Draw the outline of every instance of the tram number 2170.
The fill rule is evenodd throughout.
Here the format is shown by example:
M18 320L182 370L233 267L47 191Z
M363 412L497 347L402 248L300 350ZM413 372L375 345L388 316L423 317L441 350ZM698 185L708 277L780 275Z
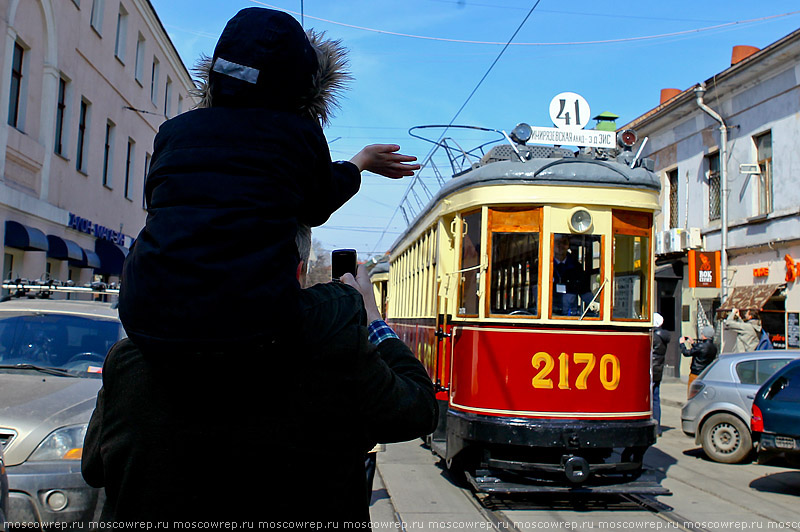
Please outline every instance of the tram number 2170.
M532 366L539 372L532 379L533 388L540 389L552 389L554 384L550 376L556 365L555 359L548 352L537 352L531 359ZM620 365L618 357L611 354L605 354L600 358L598 370L600 382L605 389L611 391L618 387L620 379ZM597 365L597 358L594 353L577 352L572 354L572 364L584 366L580 368L574 383L575 388L582 390L587 389L588 379ZM566 353L561 353L558 358L558 389L570 389L570 355Z

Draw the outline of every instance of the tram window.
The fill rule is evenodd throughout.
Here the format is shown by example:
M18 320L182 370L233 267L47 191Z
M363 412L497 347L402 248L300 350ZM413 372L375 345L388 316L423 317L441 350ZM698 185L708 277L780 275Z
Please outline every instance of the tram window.
M539 233L513 233L492 233L491 245L492 249L491 314L538 315L539 245Z
M461 276L459 306L459 315L478 315L479 302L478 291L480 284L481 222L481 211L477 211L463 216L461 262Z
M612 318L623 320L649 320L649 288L651 252L650 235L652 218L650 214L624 211L614 211L613 216L614 235L613 246L613 292L614 296Z
M600 298L602 255L602 235L573 235L565 233L553 234L553 255L551 293L551 311L553 316L578 316L595 317L599 316Z

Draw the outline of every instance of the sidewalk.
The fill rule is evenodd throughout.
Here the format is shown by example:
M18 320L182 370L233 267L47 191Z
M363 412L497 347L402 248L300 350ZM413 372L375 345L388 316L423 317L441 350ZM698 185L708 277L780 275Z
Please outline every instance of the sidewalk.
M660 389L661 404L681 408L687 400L687 383L677 378L663 378Z

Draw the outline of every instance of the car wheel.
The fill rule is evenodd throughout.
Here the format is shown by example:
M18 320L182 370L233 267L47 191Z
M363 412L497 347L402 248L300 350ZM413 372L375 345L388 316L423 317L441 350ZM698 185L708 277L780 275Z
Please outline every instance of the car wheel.
M752 439L749 429L736 415L721 413L712 416L704 423L701 432L701 438L702 446L707 456L715 461L723 463L739 463L746 459L750 454L753 448Z

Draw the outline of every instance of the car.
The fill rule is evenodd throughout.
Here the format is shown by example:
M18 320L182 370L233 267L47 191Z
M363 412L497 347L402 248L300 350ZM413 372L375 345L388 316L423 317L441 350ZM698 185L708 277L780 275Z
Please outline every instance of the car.
M751 429L757 443L758 463L766 463L778 456L785 458L790 465L800 469L800 359L785 366L768 379L757 392L752 406Z
M87 485L81 476L81 458L84 438L101 384L103 362L110 347L125 335L116 310L111 303L62 299L11 298L0 303L0 448L4 454L9 490L7 518L9 522L38 523L84 523L96 519L98 509L104 498L102 491Z
M764 350L746 353L724 354L715 359L695 380L690 387L688 400L681 410L682 431L701 445L706 455L712 460L723 463L740 463L752 457L753 445L749 424L752 402L760 386L779 369L793 360L800 358L800 351Z

